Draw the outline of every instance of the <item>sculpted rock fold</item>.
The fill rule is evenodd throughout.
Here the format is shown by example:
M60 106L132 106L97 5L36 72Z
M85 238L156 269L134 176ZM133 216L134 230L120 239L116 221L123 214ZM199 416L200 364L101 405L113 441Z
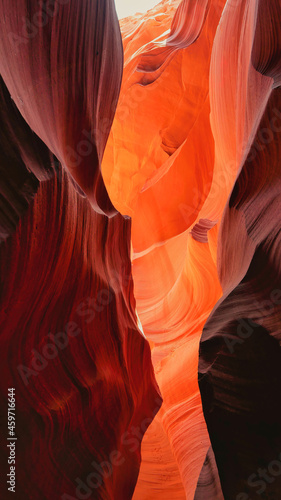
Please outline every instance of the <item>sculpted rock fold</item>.
M16 11L9 0L1 0L0 41L0 72L13 100L31 129L36 133L73 177L96 210L109 216L117 213L108 197L100 171L100 165L113 118L119 93L122 74L123 53L119 28L113 0L86 0L77 7L77 3L72 0L56 0L51 6L42 2L22 0L18 1Z
M1 121L0 190L1 263L0 318L1 329L0 348L3 357L0 393L3 415L7 410L7 387L14 387L16 396L16 495L20 500L89 498L130 500L139 474L141 439L162 403L154 376L148 342L138 328L131 270L130 251L131 222L118 214L109 199L100 173L100 164L116 106L122 73L122 44L113 0L80 2L56 0L48 11L44 2L18 0L16 9L8 1L0 0L0 35L0 117ZM3 481L0 486L2 499L7 497L7 484ZM5 464L8 451L5 447L0 453Z
M216 306L204 328L200 349L200 387L206 421L218 467L223 491L225 498L232 500L256 498L279 498L281 485L280 478L281 463L280 458L280 424L281 408L278 396L281 378L280 325L280 306L281 302L280 279L280 205L281 173L280 169L281 127L280 58L280 28L277 20L281 14L281 2L245 1L234 10L229 2L216 37L213 68L220 67L222 47L239 48L244 69L241 73L241 59L235 57L225 70L231 67L232 78L222 78L222 72L214 72L212 81L213 95L220 89L220 104L215 108L214 119L216 130L222 129L223 116L227 116L224 126L225 134L220 136L220 153L225 160L227 154L230 161L237 161L240 171L225 210L218 245L218 270L223 290L223 296ZM227 95L229 104L227 114L225 106Z

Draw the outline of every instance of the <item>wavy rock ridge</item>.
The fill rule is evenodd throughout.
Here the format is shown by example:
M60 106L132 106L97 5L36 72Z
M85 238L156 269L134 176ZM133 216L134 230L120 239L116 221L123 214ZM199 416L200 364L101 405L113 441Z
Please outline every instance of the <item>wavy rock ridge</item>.
M123 61L121 39L113 1L56 1L52 7L24 0L17 2L17 9L5 0L0 2L1 14L0 66L1 78L1 234L1 351L3 358L1 385L1 408L7 407L7 387L14 387L16 396L16 495L18 499L131 498L138 475L142 435L162 404L152 367L149 345L138 328L133 291L130 256L131 222L117 213L109 199L101 176L100 165L115 109L120 87ZM6 479L1 485L1 498L8 496ZM1 452L5 471L7 467L7 446Z

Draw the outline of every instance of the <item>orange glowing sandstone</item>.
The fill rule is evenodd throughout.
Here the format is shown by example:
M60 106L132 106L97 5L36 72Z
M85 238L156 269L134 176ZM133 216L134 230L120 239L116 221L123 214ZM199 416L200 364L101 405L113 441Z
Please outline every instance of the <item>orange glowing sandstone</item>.
M203 415L198 385L198 358L199 342L205 322L222 293L217 271L217 238L223 211L232 188L263 106L257 107L255 99L265 103L272 81L259 75L250 62L255 10L244 3L229 2L223 14L225 0L174 1L164 0L146 14L121 21L125 58L125 65L120 98L102 167L105 183L114 206L122 213L132 217L132 261L137 310L146 336L150 342L155 373L163 398L163 406L145 435L142 446L142 464L133 500L196 499L220 500L222 494L218 482L212 491L197 488L198 480L210 443ZM247 30L243 30L243 20L247 17ZM250 90L255 97L247 101ZM242 65L248 71L239 71Z
M217 235L222 212L235 177L237 166L234 161L222 174L222 165L216 150L210 115L210 64L214 37L223 7L223 1L180 2L171 0L162 2L143 16L131 17L121 21L125 58L125 66L120 98L102 167L105 183L114 206L122 213L132 217L132 258L137 308L144 332L152 347L152 357L157 380L164 400L162 408L144 436L142 447L142 463L133 500L193 500L198 480L210 443L203 416L197 378L199 342L204 324L221 293L216 266Z

